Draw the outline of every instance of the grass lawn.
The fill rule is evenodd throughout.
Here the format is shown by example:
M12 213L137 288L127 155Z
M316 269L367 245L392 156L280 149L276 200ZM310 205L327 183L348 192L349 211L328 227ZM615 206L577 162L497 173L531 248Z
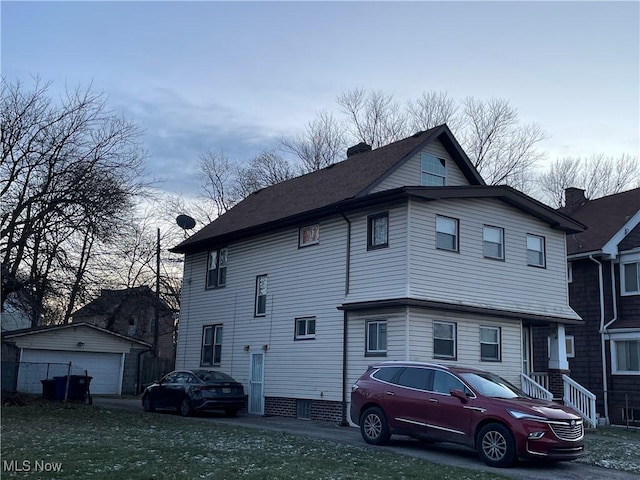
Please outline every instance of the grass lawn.
M582 463L586 463L612 469L623 470L640 474L640 430L636 429L629 429L617 427L600 427L592 433L587 433L586 438L586 452L584 456L577 461Z
M379 479L466 479L485 480L501 478L496 472L486 473L432 464L419 459L384 452L274 432L220 425L215 423L169 415L152 415L83 405L37 404L23 407L2 407L1 437L2 478L57 479L194 479L202 478L221 479L350 479L354 478ZM60 464L60 472L35 471L35 469L54 469Z

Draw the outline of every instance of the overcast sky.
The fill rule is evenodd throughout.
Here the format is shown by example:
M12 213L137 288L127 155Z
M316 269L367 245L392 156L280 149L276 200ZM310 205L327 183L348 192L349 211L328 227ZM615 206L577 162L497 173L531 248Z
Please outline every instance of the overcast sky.
M392 93L399 100L413 99L426 91L444 91L457 100L469 95L488 100L493 97L508 99L525 122L538 122L551 136L542 146L551 159L566 156L637 154L640 148L640 7L638 2L229 2L15 2L1 1L1 68L6 80L28 80L32 74L54 82L54 88L93 84L92 90L108 94L109 104L146 129L144 144L150 155L148 171L162 180L164 190L188 193L198 188L197 171L198 156L209 149L220 150L232 158L246 159L271 146L278 135L298 133L321 110L336 110L335 97L344 91L360 87Z

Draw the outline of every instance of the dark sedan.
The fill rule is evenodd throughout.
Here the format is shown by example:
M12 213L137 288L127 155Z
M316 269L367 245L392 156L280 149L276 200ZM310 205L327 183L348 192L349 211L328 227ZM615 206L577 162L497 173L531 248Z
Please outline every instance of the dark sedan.
M180 370L168 373L160 380L147 387L142 394L142 403L144 411L152 412L156 409L176 409L184 416L189 416L193 411L210 410L223 410L227 416L235 416L245 405L244 386L226 374L218 371L196 370Z

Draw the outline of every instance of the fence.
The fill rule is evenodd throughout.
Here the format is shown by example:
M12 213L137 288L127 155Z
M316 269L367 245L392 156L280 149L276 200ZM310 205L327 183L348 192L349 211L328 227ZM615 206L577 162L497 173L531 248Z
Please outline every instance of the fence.
M143 389L148 383L149 385L174 369L174 359L162 358L154 357L145 355L142 360L142 364L140 376L140 382Z

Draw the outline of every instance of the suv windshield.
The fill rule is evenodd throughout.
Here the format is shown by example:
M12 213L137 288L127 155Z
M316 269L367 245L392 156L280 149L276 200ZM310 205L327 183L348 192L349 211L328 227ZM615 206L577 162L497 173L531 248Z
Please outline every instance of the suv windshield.
M497 375L489 373L472 373L468 372L459 374L462 378L476 390L480 394L484 396L498 398L530 398L525 393L502 378Z

